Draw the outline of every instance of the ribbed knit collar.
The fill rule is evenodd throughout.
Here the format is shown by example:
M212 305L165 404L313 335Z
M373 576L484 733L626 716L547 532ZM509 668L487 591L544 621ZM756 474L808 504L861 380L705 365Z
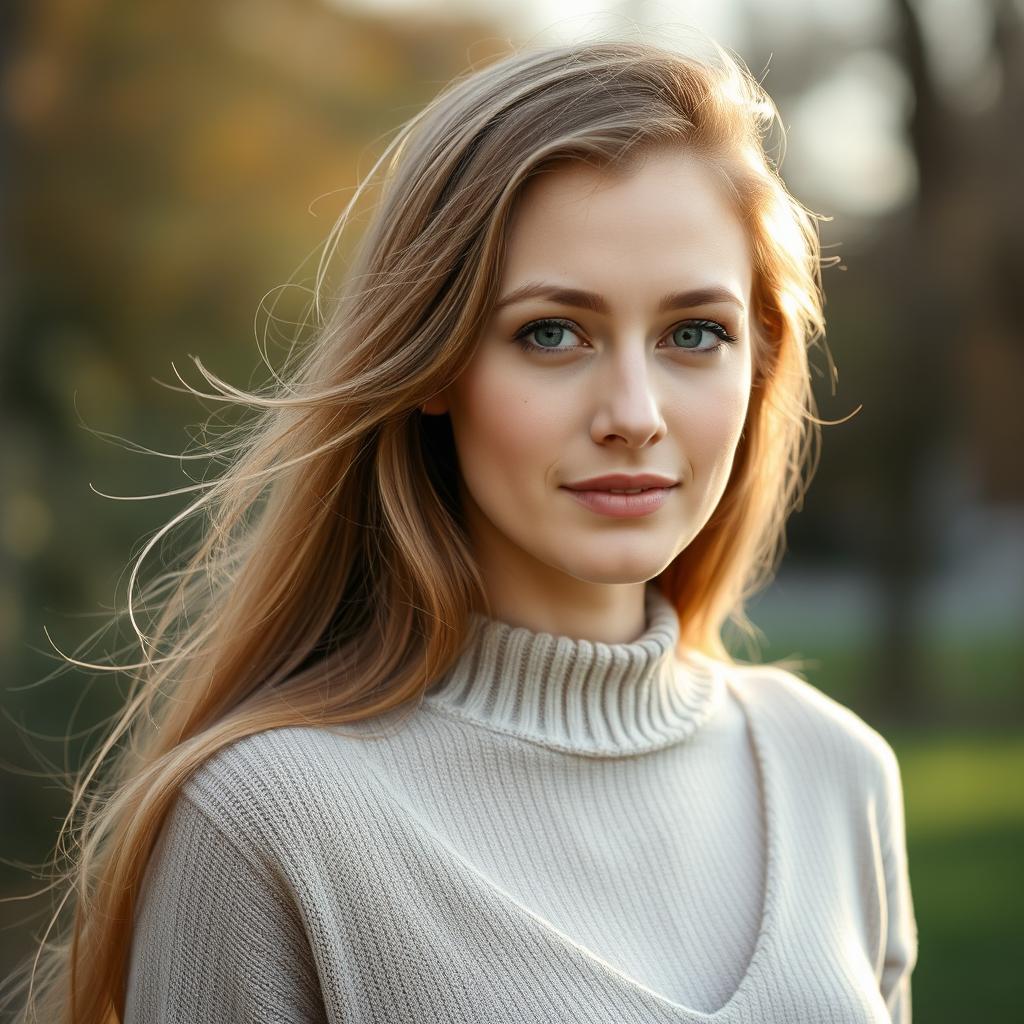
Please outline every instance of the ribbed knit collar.
M678 654L679 620L675 608L654 584L645 585L646 630L636 641L610 644L535 631L472 612L472 637L457 661L423 698L426 707L558 750L592 756L622 756L649 752L686 740L713 714L725 693L719 663L694 651Z

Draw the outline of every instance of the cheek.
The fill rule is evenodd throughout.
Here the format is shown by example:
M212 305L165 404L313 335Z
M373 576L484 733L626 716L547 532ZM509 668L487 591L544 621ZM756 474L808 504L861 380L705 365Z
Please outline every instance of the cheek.
M453 409L452 422L464 475L472 491L475 481L493 491L515 481L518 489L531 481L543 487L547 468L554 463L570 422L566 405L547 400L528 379L517 378L499 359L469 368L460 384L458 406Z
M720 379L703 378L699 388L688 389L674 404L670 430L679 440L681 448L693 465L695 474L706 477L721 469L730 467L741 435L749 404L750 384L749 375L732 373L722 375Z

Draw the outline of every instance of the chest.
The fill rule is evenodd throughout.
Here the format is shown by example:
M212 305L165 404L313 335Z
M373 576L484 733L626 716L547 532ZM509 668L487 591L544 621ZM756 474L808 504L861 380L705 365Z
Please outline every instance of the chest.
M445 815L399 799L376 825L367 847L324 866L323 894L308 917L329 1013L338 1022L434 1020L726 1024L750 1021L882 1024L890 1019L878 992L879 867L858 812L824 780L803 787L772 760L753 732L745 787L737 783L735 804L699 818L716 838L698 842L699 830L681 830L638 794L635 816L581 796L573 815L547 809L549 829L524 828L527 795L512 808L492 808L498 822L483 838L478 830L459 832ZM718 849L733 849L733 861L709 870ZM620 830L620 841L608 843L609 830Z

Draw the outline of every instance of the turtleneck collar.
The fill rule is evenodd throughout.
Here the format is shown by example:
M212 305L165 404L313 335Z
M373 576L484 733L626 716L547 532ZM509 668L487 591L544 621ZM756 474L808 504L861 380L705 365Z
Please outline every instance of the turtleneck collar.
M686 740L713 714L725 694L719 663L695 651L678 655L679 621L675 608L653 583L645 586L646 629L636 641L610 644L538 632L472 612L471 638L457 661L423 698L425 706L498 731L566 752L599 757L622 756L649 752Z

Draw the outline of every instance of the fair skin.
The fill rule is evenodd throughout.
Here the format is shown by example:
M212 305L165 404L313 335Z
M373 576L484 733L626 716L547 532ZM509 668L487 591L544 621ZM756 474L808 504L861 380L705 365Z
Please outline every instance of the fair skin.
M746 234L713 172L682 150L654 153L626 177L570 161L530 180L512 221L498 301L471 359L454 382L423 405L424 413L450 415L461 473L460 490L468 531L486 588L490 614L510 624L579 639L617 643L634 641L645 630L644 586L689 545L709 519L724 492L748 409L752 372L748 319L753 273ZM635 518L605 517L580 504L562 485L609 472L657 472L678 481L656 512ZM598 293L608 306L604 313L539 296L502 307L501 300L531 281ZM665 295L711 287L731 293L737 301L705 298L658 312ZM535 326L521 342L515 337L530 321L555 317L564 323ZM694 319L712 321L738 340L731 344ZM557 351L523 351L528 344Z

